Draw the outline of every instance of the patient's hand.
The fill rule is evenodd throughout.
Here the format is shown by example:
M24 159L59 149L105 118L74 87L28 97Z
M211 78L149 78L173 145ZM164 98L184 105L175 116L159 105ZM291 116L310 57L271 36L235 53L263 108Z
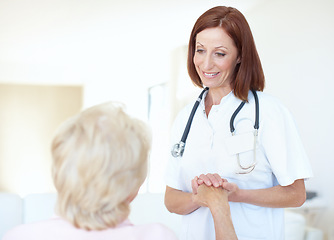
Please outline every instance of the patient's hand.
M192 198L194 202L203 207L208 207L212 215L214 223L215 229L216 240L237 240L237 235L236 235L232 221L230 209L228 201L228 191L220 187L208 186L205 184L198 185L197 194L192 194Z
M203 184L199 186L198 185L197 194L193 194L193 201L199 205L205 207L214 208L218 205L227 205L223 203L228 203L228 192L221 187L205 186L207 185Z
M224 182L222 186L227 192L229 197L228 200L232 202L236 202L240 201L239 196L240 189L239 188L236 183L230 183L226 181L227 182Z

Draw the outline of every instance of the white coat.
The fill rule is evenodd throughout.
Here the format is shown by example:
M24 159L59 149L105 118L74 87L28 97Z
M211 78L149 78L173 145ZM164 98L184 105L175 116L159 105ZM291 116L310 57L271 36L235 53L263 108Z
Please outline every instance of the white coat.
M256 168L249 174L236 174L241 171L236 159L236 154L239 153L241 164L248 167L253 161L253 136L255 117L255 103L253 94L249 92L249 103L245 104L235 119L234 123L236 136L232 137L230 130L230 118L241 101L231 92L221 100L220 105L213 105L208 118L205 113L204 96L195 114L187 140L183 157L179 158L171 157L167 166L166 177L166 183L169 187L187 192L192 192L191 181L194 177L201 174L216 173L230 182L236 183L240 189L258 189L269 188L277 185L286 186L291 184L298 179L306 179L312 177L312 171L306 154L300 139L294 119L290 113L277 99L262 92L258 92L259 102L260 123L256 151ZM239 240L258 240L262 239L275 240L284 239L284 216L283 209L259 207L251 204L230 202L230 206L233 223ZM212 216L208 208L202 207L192 213L183 216L181 236L180 240L215 240L215 234ZM193 105L193 102L183 109L178 115L174 123L172 134L172 144L179 142L182 135Z

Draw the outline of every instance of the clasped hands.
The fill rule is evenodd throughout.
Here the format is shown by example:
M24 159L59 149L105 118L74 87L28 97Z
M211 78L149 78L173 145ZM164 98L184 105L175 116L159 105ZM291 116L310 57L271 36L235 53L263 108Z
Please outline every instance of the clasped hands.
M198 178L197 176L191 181L192 186L193 194L192 198L194 202L201 206L210 207L217 204L221 204L223 202L234 201L236 200L236 196L239 190L238 186L234 183L230 183L225 179L221 178L217 173L212 174L210 173L208 174L201 174Z

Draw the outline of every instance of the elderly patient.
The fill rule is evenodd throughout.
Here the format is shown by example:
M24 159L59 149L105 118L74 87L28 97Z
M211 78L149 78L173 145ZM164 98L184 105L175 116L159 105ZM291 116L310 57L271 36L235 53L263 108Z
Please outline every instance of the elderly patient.
M150 224L135 226L129 222L128 218L130 211L130 203L136 196L140 187L146 178L148 154L151 143L151 136L146 125L142 122L129 116L123 111L121 106L113 103L106 103L89 108L64 122L57 131L52 143L52 155L53 159L52 176L58 195L56 210L59 216L48 220L19 226L11 230L4 236L3 240L71 240L75 239L86 240L124 239L159 240L173 240L177 239L172 231L160 224ZM236 236L231 219L227 195L227 191L221 188L209 187L198 181L198 189L192 200L202 207L208 207L212 213L215 224L216 240L235 240Z
M7 233L3 240L23 239L46 240L52 240L83 239L87 240L112 239L151 239L172 240L176 239L175 235L167 228L159 224L151 224L135 226L129 222L128 217L130 211L129 204L135 197L147 174L147 162L151 141L151 137L146 125L142 122L129 116L123 111L121 106L111 103L107 103L92 107L73 117L61 125L52 141L52 149L53 165L52 170L53 180L58 193L56 208L58 217L35 223L18 226Z

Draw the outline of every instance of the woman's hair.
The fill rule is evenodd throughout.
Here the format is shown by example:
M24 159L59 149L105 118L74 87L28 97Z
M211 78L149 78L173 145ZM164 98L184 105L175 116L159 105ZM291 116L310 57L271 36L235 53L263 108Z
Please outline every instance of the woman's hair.
M57 207L57 213L77 227L89 230L100 230L115 226L127 218L129 214L129 197L134 196L146 178L147 172L147 161L151 143L151 134L146 125L142 122L129 116L123 111L121 106L113 103L104 103L90 108L76 115L61 125L52 141L52 152L53 162L52 171L54 184L58 192Z
M248 90L254 90L263 91L265 83L263 70L261 64L250 28L243 14L236 9L231 7L218 6L208 10L198 18L192 30L190 37L188 48L188 59L187 63L189 75L194 84L200 87L204 86L197 72L193 61L195 50L196 37L198 33L208 28L221 27L233 40L238 51L238 55L240 61L235 68L232 78L231 86L236 96L242 100L248 101Z

